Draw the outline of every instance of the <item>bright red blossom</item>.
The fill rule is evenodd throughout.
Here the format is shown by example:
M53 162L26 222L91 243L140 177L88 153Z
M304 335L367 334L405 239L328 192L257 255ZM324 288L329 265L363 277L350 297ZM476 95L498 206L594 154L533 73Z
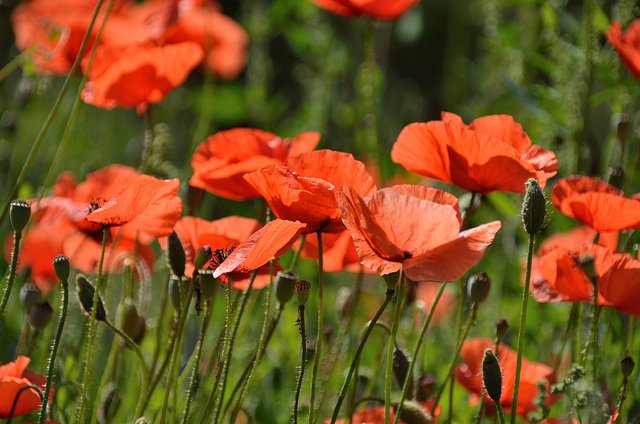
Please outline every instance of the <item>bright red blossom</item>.
M36 385L44 392L46 384L46 377L26 369L31 359L24 356L20 356L14 361L0 366L0 402L0 418L4 419L9 417L15 399L21 389L26 386L32 385ZM28 389L21 392L14 414L14 416L19 416L27 414L41 407L41 402L40 397L36 391L32 389ZM49 398L49 402L52 402L53 392L51 392Z
M524 183L530 178L535 178L543 188L547 180L557 173L558 166L555 154L533 144L520 125L507 115L492 115L476 119L468 126L455 114L443 112L441 121L432 121L425 123L413 123L403 129L393 147L391 154L393 161L402 165L409 170L424 176L446 182L468 190L485 194L493 191L524 192Z
M353 187L344 184L338 189L337 194L344 223L351 233L362 264L383 275L403 269L408 278L417 282L426 281L448 282L460 278L468 269L479 261L501 226L498 220L460 233L462 224L457 199L444 191L417 185L401 185L382 189L362 199Z
M348 422L351 422L355 424L385 424L385 406L379 406L377 407L371 407L363 409L361 411L354 413L352 421L344 420L337 420L335 424L344 424ZM431 414L431 411L434 401L428 401L420 405L426 413ZM392 407L390 414L390 420L392 423L395 419L395 414ZM434 418L438 418L440 411L440 407L438 407ZM325 419L323 424L331 424L331 419ZM404 420L399 420L399 423L406 424Z
M348 17L356 17L361 15L365 15L375 19L388 20L394 20L400 17L406 11L419 2L421 0L311 0L318 6L338 15Z
M620 22L616 21L612 21L606 35L607 40L612 44L618 53L622 61L629 70L636 78L640 80L640 19L635 19L623 34Z
M191 165L194 170L194 174L188 183L192 186L204 189L221 197L234 200L243 200L261 197L260 193L242 177L247 173L252 172L269 165L283 165L287 158L312 151L319 142L320 134L316 132L305 132L291 139L283 139L271 133L257 129L241 128L235 128L229 130L221 131L209 137L198 147L191 160Z

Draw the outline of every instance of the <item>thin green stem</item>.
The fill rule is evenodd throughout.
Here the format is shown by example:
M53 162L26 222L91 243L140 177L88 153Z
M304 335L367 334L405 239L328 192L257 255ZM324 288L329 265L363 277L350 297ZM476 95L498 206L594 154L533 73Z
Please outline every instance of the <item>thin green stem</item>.
M322 232L317 230L318 248L318 313L316 347L315 351L313 369L311 378L311 382L308 424L313 424L314 420L314 407L316 392L317 377L320 361L322 354L323 330L324 324L324 280L323 257L323 247Z
M436 308L445 288L445 284L442 284L431 307L419 337L413 350L412 357L413 358L411 362L403 385L402 394L395 412L395 417L394 424L398 424L401 413L403 407L403 403L407 396L408 395L411 378L415 365L417 361L418 355L420 349Z
M301 235L300 238L298 249L296 250L295 251L288 269L294 272L302 250L306 239L306 235Z
M19 67L24 57L32 53L32 49L28 49L18 55L3 67L0 71L0 81L4 80L8 76L16 69Z
M300 371L297 382L296 386L296 390L293 413L294 424L297 424L298 420L299 399L301 390L304 373L306 358L307 354L306 343L306 332L304 314L305 305L299 305L298 310L298 322L300 327L301 343L301 362Z
M505 424L505 419L502 406L501 407L500 403L495 403L496 409L498 413L499 419L501 424Z
M636 326L636 322L637 320L635 316L631 316L630 319L629 324L627 344L625 350L625 356L629 356L630 351L631 352L633 345L634 335Z
M195 361L193 368L184 412L183 413L182 423L186 424L188 421L189 412L190 408L196 388L198 377L198 369L207 329L210 321L211 313L211 309L208 302L205 305L203 321L200 332L197 344Z
M531 277L532 259L534 247L534 243L535 235L530 233L528 249L527 267L523 292L523 297L519 332L518 339L516 370L512 405L513 405L511 416L511 424L515 424L517 413L516 414L520 377L522 362L523 350L525 333L525 329L527 310L527 306L529 294L529 289Z
M62 298L61 315L49 360L46 387L45 385L44 399L48 399L51 387L51 383L55 366L55 362L60 340L61 338L64 325L66 319L68 304L68 281L62 281ZM44 424L46 416L47 402L43 402L39 417L39 424Z
M20 241L22 236L22 232L14 232L14 244L10 269L10 273L8 282L3 293L2 301L0 303L0 320L3 318L8 300L10 296L15 278L19 254Z
M393 297L395 290L393 289L387 289L384 302L380 307L373 319L367 323L367 328L359 343L347 375L344 381L335 407L332 415L331 424L336 422L342 403L343 402L355 369L359 361L360 356L368 339L378 320Z
M404 296L405 274L402 269L398 289L398 295L396 299L396 305L393 324L392 327L387 350L387 356L385 376L385 424L390 424L391 390L392 373L393 375L392 367L393 353L395 346L395 341L401 317Z

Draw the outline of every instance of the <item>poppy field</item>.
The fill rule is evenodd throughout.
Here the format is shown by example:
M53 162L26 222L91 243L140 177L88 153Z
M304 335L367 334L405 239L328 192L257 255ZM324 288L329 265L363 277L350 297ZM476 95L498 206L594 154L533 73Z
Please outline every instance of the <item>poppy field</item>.
M3 244L0 290L0 422L45 424L150 423L380 424L453 423L640 424L640 379L634 363L640 358L640 258L640 7L632 0L470 0L9 0L0 2L0 232Z

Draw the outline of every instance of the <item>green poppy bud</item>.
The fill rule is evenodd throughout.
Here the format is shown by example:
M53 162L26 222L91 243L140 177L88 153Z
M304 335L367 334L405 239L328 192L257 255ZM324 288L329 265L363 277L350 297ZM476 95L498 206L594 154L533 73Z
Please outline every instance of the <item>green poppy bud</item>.
M501 318L503 319L499 319L496 323L496 337L499 341L503 338L509 327L509 325L505 318Z
M635 363L631 357L625 357L625 358L621 360L621 371L622 373L625 378L629 377L633 370L635 366Z
M485 349L482 367L483 384L490 398L497 404L500 402L502 386L502 376L499 363L492 350L493 349Z
M484 271L478 273L471 276L468 282L468 291L470 299L476 304L479 304L484 301L487 297L489 293L491 285L491 280Z
M138 330L138 323L139 315L136 306L130 298L126 298L124 302L124 308L123 319L121 325L122 331L126 334L133 339L135 335Z
M212 257L212 250L210 246L206 245L197 249L196 254L194 260L194 266L196 270L198 270L203 267L206 263L210 261Z
M184 276L185 265L186 261L186 257L184 249L182 244L175 230L168 238L167 243L167 256L168 264L172 273L176 276L180 277Z
M284 305L293 297L295 290L298 277L295 273L289 270L285 270L283 271L279 271L275 280L275 285L276 297L279 303Z
M24 228L28 222L30 218L31 212L31 205L27 202L23 200L15 200L10 203L10 219L13 229L15 233L21 233Z
M51 319L53 311L49 303L45 301L46 302L38 303L32 307L30 315L30 322L31 326L37 330L42 330L48 324Z
M53 263L54 270L57 276L62 282L66 282L68 279L70 274L70 270L69 257L59 254L54 258Z
M20 300L26 312L30 311L36 303L40 302L42 298L42 294L40 290L36 284L30 281L22 286L20 293Z
M297 298L300 305L305 305L310 295L311 285L308 281L304 280L300 280L295 284Z
M417 403L409 400L405 400L402 405L402 408L400 412L400 420L401 420L408 424L433 424L433 417L426 411ZM393 405L394 411L397 410L397 404Z
M78 298L83 309L87 315L91 315L92 313L93 300L95 292L95 288L84 275L78 274L76 281L78 289ZM106 312L101 298L99 296L97 306L95 317L97 321L104 321L106 318Z
M538 183L534 178L530 178L525 184L526 190L521 213L524 228L526 232L532 235L537 233L542 229L546 215L546 199L544 194Z

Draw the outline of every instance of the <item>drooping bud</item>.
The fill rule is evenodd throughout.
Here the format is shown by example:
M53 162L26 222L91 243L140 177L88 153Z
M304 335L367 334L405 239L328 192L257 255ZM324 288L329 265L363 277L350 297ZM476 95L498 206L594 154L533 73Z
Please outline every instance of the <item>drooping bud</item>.
M621 372L625 378L628 378L632 372L635 366L635 363L631 357L625 357L625 358L621 360Z
M168 236L167 243L167 257L168 263L172 273L176 276L180 277L184 276L185 265L186 261L186 257L184 249L182 244L175 230L171 235Z
M395 348L393 353L392 364L392 370L397 383L399 387L403 387L408 374L410 363L407 357L401 349ZM409 390L409 397L412 397L413 391L413 379L410 375Z
M546 199L543 192L538 183L534 178L530 178L525 184L526 188L521 214L525 231L532 235L538 233L542 228L546 215Z
M283 305L287 303L293 296L296 288L296 283L298 280L298 276L293 272L289 270L278 271L275 281L275 285L276 297L279 303Z
M311 285L308 281L304 280L299 280L295 286L296 292L296 296L300 305L305 305L310 295Z
M402 405L402 409L400 411L400 420L408 424L433 424L433 417L417 403L409 400L405 400ZM398 409L397 405L393 405L394 409L394 413Z
M202 296L207 300L213 300L215 296L217 287L217 282L213 275L214 270L210 268L205 268L199 272L200 285Z
M45 301L45 302L38 303L32 307L30 315L30 323L33 328L38 330L42 330L48 324L51 319L53 311L49 303Z
M69 259L66 255L59 254L54 258L53 263L54 270L57 276L62 282L66 282L68 280L70 273L70 268Z
M484 301L487 297L489 293L491 285L491 280L484 271L478 273L473 275L469 278L468 285L468 293L470 298L475 304L479 304Z
M483 384L490 398L497 404L499 404L501 395L502 385L502 376L498 360L491 349L485 349L482 367Z
M22 286L20 293L20 300L27 313L29 313L35 304L41 301L42 295L41 291L35 283L29 281Z
M78 298L82 307L86 314L91 315L92 313L93 300L95 293L95 287L90 283L86 277L81 274L77 274L76 282L78 289ZM106 312L101 298L99 296L97 306L95 317L97 321L104 321L106 318Z
M619 189L622 189L625 181L626 174L624 170L620 165L615 167L610 167L609 170L608 183L613 186Z
M418 385L416 393L416 400L419 402L425 402L432 398L436 391L436 382L434 377L430 375L423 375L418 381Z
M509 327L509 325L506 319L502 318L503 319L499 319L496 323L496 337L499 341L503 338L507 331Z
M197 249L196 254L194 260L194 266L197 271L210 261L212 257L212 251L211 246L207 245Z
M28 222L30 218L31 212L31 205L27 202L23 200L15 200L10 203L10 219L13 229L15 233L21 233L24 228Z

